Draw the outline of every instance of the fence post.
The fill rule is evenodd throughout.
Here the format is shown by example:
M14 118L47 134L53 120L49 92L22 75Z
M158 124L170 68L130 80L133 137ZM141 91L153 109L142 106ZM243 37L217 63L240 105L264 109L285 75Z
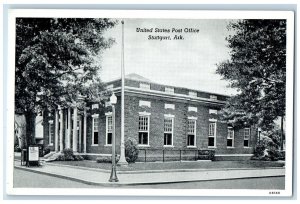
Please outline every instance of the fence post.
M163 163L164 161L164 148L163 150Z
M181 161L181 150L179 150L180 152L180 163Z
M145 153L145 164L146 162L146 149L144 149Z

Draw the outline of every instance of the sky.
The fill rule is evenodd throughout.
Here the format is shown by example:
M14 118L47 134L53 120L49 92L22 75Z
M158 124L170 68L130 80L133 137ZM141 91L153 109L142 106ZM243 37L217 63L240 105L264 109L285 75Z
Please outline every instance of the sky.
M228 31L226 27L230 21L228 20L193 20L171 19L125 19L124 28L124 58L125 74L135 73L149 79L154 82L167 85L176 86L228 95L235 93L235 90L227 87L228 82L221 80L221 76L215 73L217 68L217 64L225 60L229 59L229 50L225 37L232 33L232 31ZM105 32L103 36L114 38L115 42L111 47L103 52L100 59L102 68L100 74L103 81L109 81L121 77L121 49L122 29L121 22L113 28ZM148 35L157 36L170 36L171 40L149 40ZM171 32L164 32L156 33L154 28L165 29L169 29ZM137 28L146 29L153 29L152 32L137 32ZM185 28L199 29L199 32L184 32ZM175 35L182 35L184 39L178 40L173 39ZM178 31L183 30L180 32L172 32L173 28Z

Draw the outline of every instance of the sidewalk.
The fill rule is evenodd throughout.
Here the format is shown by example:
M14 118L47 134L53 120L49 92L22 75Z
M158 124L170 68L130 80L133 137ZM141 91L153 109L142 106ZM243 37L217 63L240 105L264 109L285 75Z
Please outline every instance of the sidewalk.
M228 169L230 168L222 169L198 169L188 170L190 169L167 171L117 171L117 175L120 182L112 183L108 181L110 176L110 172L111 171L91 168L70 166L47 163L39 167L26 167L21 165L19 160L15 160L15 168L58 177L80 182L91 185L110 186L132 185L151 184L174 183L197 181L220 180L227 179L252 178L278 176L285 176L285 168L279 167L267 168L261 169L257 168L239 169Z

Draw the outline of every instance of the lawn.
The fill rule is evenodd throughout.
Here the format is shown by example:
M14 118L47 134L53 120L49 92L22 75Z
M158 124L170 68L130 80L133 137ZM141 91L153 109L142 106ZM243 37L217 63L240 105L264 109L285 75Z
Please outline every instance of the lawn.
M173 162L149 162L147 163L141 162L129 164L128 166L117 166L117 169L123 171L149 170L161 170L184 169L207 169L230 168L261 168L276 167L280 167L284 166L284 162L268 161L248 160L243 161L199 161L177 162L179 161ZM111 170L111 163L96 163L96 161L88 160L81 161L54 161L50 163L57 164L68 165L100 169L107 170ZM20 159L20 154L15 154L15 159Z
M117 166L117 169L123 171L149 170L154 170L189 169L207 169L230 168L261 168L276 167L280 167L284 166L284 162L264 161L248 160L246 161L201 161L179 162L166 162L164 163L160 162L138 163L133 163L126 166ZM111 170L111 163L96 163L95 161L85 160L82 161L55 161L51 163L58 164L69 165L101 169L106 170Z

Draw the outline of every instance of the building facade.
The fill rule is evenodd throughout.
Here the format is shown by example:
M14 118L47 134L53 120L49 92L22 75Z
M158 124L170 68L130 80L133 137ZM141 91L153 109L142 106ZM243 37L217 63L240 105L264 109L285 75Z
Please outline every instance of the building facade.
M179 87L169 86L154 83L138 75L133 74L126 77L125 84L125 111L124 130L125 140L129 138L136 140L141 154L141 159L148 154L152 155L155 161L155 154L159 157L161 150L167 151L171 154L175 154L177 150L189 152L194 152L194 150L211 149L215 150L216 156L228 158L250 156L257 141L257 132L255 127L246 127L238 129L227 124L218 119L218 114L220 110L225 103L227 96ZM95 156L101 154L111 154L112 134L112 116L111 107L95 103L91 103L82 108L74 107L63 108L47 115L44 125L44 143L50 147L52 151L60 151L65 148L71 148L76 152L91 156ZM117 97L115 126L116 130L116 150L118 154L120 153L121 123L121 79L107 82L107 88L114 92Z

